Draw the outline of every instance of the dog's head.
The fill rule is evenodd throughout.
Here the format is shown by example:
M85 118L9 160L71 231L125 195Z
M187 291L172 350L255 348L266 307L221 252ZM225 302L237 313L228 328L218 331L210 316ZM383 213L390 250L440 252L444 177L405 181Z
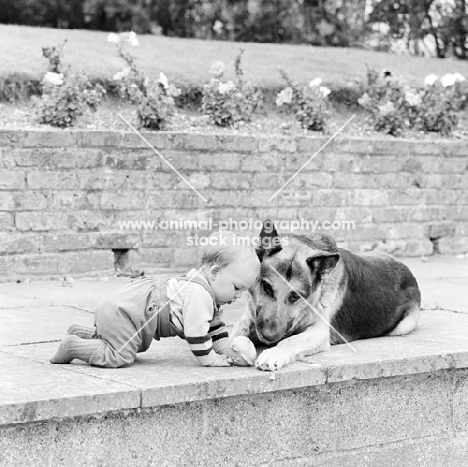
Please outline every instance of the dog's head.
M323 280L335 267L340 257L336 244L332 237L324 234L313 234L309 236L297 235L279 236L271 221L265 221L260 237L260 243L257 253L262 263L260 279L250 290L254 307L256 333L260 341L268 345L272 345L291 335L300 333L317 320L316 307L320 299Z

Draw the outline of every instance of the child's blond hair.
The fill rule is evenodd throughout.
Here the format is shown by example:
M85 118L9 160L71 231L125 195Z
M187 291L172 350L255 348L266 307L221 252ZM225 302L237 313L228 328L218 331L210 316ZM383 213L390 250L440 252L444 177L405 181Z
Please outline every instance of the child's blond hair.
M254 260L258 258L254 248L252 247L250 238L241 236L229 231L218 231L209 235L207 244L201 246L201 260L202 264L211 264L215 263L221 267L225 267L241 256L247 261Z

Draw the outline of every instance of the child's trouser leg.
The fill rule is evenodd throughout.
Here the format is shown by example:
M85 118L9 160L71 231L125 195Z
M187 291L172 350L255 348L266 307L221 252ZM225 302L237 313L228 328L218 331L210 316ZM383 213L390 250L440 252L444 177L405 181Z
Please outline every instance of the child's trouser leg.
M67 333L67 335L75 335L83 339L88 339L97 338L96 326L87 326L79 324L73 324L68 328Z
M76 358L84 361L88 363L95 352L105 345L105 342L99 339L83 339L75 335L69 335L62 340L56 353L49 362L56 364L67 364Z

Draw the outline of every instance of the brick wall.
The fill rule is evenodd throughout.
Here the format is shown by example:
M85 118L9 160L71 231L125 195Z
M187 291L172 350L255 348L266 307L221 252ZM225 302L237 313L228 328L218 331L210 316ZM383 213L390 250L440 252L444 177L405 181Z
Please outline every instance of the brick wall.
M130 266L139 268L180 267L196 263L197 249L186 245L187 236L195 234L207 235L202 225L198 230L123 230L118 221L138 220L155 221L244 219L259 221L268 218L279 220L355 221L355 230L328 230L342 246L357 252L380 248L398 256L430 255L437 253L468 253L468 142L430 142L398 140L336 140L315 158L270 202L269 198L327 141L322 138L277 138L223 135L147 134L147 138L208 201L203 201L135 134L122 132L48 131L15 132L0 131L0 278L4 280L29 275L87 274L114 269L115 250L129 250ZM247 233L252 235L259 232L249 229Z

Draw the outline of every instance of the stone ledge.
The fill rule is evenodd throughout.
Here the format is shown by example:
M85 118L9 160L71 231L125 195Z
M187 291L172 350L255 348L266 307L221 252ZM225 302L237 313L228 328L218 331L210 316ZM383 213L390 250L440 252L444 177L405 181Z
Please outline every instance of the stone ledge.
M265 373L253 368L206 368L198 366L183 340L171 338L154 343L149 351L139 356L135 365L122 369L101 369L78 363L63 366L49 365L48 360L56 348L57 342L35 343L0 347L0 362L7 371L0 388L0 424L18 424L101 413L115 410L144 408L297 389L353 380L366 380L436 372L440 370L468 368L468 341L465 334L468 324L468 314L438 311L423 311L420 328L408 337L390 337L353 342L355 352L346 345L335 346L329 352L309 357L302 362L296 362L274 373ZM80 321L90 324L92 316L81 316Z

